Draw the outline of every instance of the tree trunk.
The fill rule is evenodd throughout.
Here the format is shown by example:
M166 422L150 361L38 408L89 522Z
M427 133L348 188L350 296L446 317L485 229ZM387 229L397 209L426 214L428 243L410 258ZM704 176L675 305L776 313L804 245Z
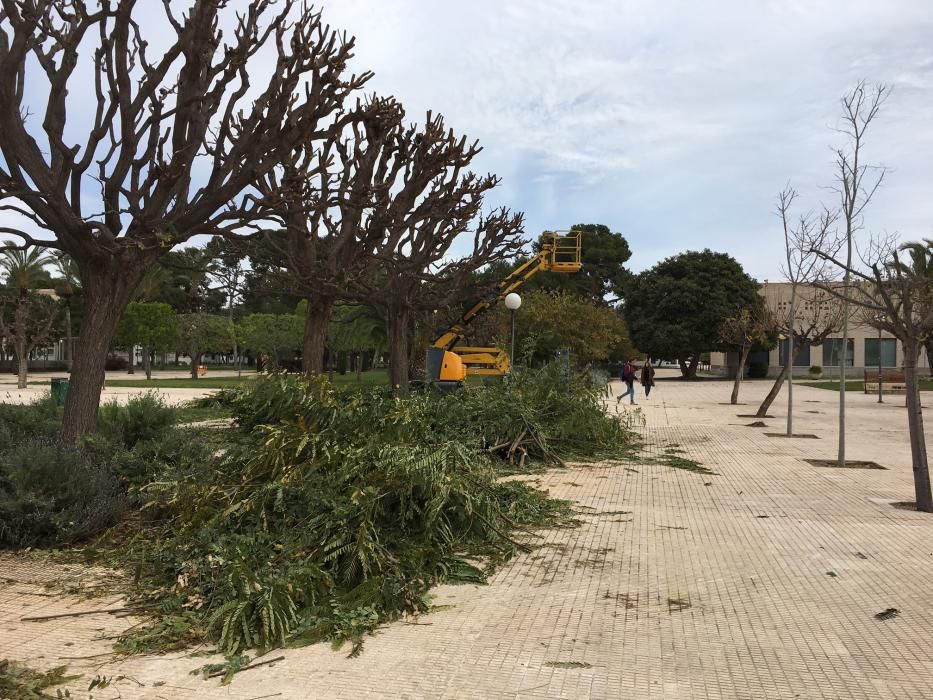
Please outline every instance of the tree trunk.
M919 349L917 343L904 343L904 370L906 385L907 412L916 502L918 511L933 512L933 496L931 488L920 398L918 367L917 369Z
M362 351L356 355L356 365L357 381L358 383L362 381L363 355Z
M193 351L189 353L191 360L191 379L196 380L199 378L198 372L198 368L200 364L201 353Z
M792 436L793 432L793 369L796 359L796 355L794 351L794 334L796 326L796 282L792 286L790 309L790 318L788 336L788 344L787 355L790 359L790 369L787 376L788 388L788 401L786 431L787 436Z
M678 356L678 360L679 366L681 373L684 378L688 377L688 373L689 371L687 362L689 355L686 353L680 353Z
M135 345L131 344L128 349L128 374L135 374L134 364L135 362Z
M755 415L756 417L761 418L766 417L768 410L778 395L790 369L792 362L785 362L785 365L777 378L768 394L763 401Z
M146 375L147 380L151 380L152 371L151 352L149 347L145 343L142 347L143 353L143 365L144 371Z
M690 356L690 361L687 367L687 378L692 379L696 379L697 371L700 359L700 353L695 353Z
M100 397L105 377L105 368L107 353L118 323L134 291L148 266L148 262L141 263L138 268L116 260L111 263L112 269L95 267L90 275L82 269L86 303L85 316L77 342L73 359L72 372L64 410L62 425L62 439L72 445L82 434L95 431Z
M742 347L740 354L739 362L736 373L735 372L734 383L730 402L733 406L738 403L739 392L741 383L744 377L745 364L751 348L750 343Z
M26 340L18 338L14 340L14 349L17 360L17 385L18 389L22 390L27 388L28 359L29 349Z
M310 376L322 374L325 370L325 356L326 334L334 301L333 297L326 297L317 294L306 297L307 307L303 340L302 359L302 368L305 373Z
M390 384L396 396L407 396L409 389L409 373L408 334L410 322L410 309L402 305L390 304L388 310L389 375Z

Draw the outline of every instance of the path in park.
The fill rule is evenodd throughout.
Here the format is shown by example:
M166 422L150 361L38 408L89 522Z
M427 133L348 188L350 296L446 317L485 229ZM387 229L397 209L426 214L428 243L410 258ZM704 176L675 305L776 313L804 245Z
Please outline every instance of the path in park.
M110 637L135 621L99 615L20 623L21 616L103 607L102 602L44 597L31 580L86 578L84 572L53 570L20 557L0 559L0 572L17 582L0 587L0 655L46 666L65 663L86 676L71 688L84 691L94 675L127 676L94 698L152 698L572 698L920 698L933 696L933 600L933 516L895 508L889 502L911 499L912 485L902 397L878 406L875 397L849 394L849 456L881 463L887 470L843 470L812 467L801 458L832 458L835 453L835 393L812 388L797 388L798 431L816 434L820 439L766 437L783 427L784 406L776 403L766 429L746 426L754 420L735 416L755 406L725 406L731 386L723 382L662 382L643 410L648 457L675 446L717 473L710 476L654 464L586 466L551 472L540 480L554 495L575 500L583 511L581 528L546 532L541 547L504 565L488 586L445 586L436 591L436 603L444 608L410 623L393 624L367 640L362 656L353 660L325 645L281 651L284 662L240 674L229 688L188 674L208 660L176 653L107 664L105 658L61 659L106 653ZM766 382L747 383L742 399L751 402L766 393ZM894 619L878 620L874 615L890 607L900 610Z
M162 388L152 389L146 385L145 373L138 369L135 374L130 375L125 371L106 372L105 387L101 395L101 403L113 401L122 404L132 397L151 391L161 395L168 404L176 405L214 393L215 390L194 388ZM36 372L29 374L27 388L22 390L18 389L16 376L9 373L0 373L0 403L22 404L31 402L50 391L50 380L54 377L68 377L67 373ZM153 376L158 379L190 379L190 373L183 369L175 371L160 371ZM231 370L212 370L208 373L210 378L236 377L238 372ZM114 381L132 381L139 386L108 386L107 383Z

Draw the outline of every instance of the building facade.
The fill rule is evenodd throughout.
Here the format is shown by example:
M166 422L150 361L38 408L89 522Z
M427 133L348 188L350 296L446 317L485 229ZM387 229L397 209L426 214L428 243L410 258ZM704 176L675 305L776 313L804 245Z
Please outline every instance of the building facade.
M807 375L811 367L820 367L823 375L831 378L839 375L843 352L841 324L841 303L832 295L807 285L800 285L798 289L798 296L795 327L800 333L809 327L817 329L829 327L833 329L821 344L805 348L795 357L793 369L794 376ZM880 333L871 324L866 310L850 304L848 335L849 339L846 350L846 375L855 378L861 378L865 369L877 371L879 364L884 369L899 369L903 367L904 355L902 344L885 332ZM768 309L779 322L787 323L790 313L791 283L765 283L759 289ZM778 376L785 363L785 354L788 349L788 341L782 338L772 350L749 354L748 366L755 362L768 362L768 376ZM738 362L737 353L715 353L711 354L712 371L732 375ZM919 371L928 373L928 364L925 352L921 351Z

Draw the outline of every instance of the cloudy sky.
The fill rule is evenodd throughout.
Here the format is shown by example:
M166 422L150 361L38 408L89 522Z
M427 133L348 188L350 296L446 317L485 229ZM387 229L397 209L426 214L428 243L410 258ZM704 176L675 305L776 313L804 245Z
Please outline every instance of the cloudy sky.
M933 0L680 0L473 0L469 2L410 0L325 0L324 19L358 38L354 69L376 71L368 89L399 98L412 121L421 121L428 108L445 114L449 126L478 140L486 147L477 162L478 169L499 174L504 182L488 203L525 211L529 235L582 223L603 223L627 236L634 254L630 266L639 271L676 252L707 247L732 254L758 279L778 279L782 244L774 197L788 181L800 191L802 208L833 202L833 145L839 145L839 97L861 80L887 83L894 89L869 134L865 157L891 170L865 221L867 232L898 232L905 241L933 234ZM80 136L93 110L90 91L72 90L68 125ZM27 81L27 92L42 103L44 90L39 81ZM151 25L148 38L158 47L162 31ZM140 0L141 11L156 0Z
M496 201L526 212L529 233L596 221L626 235L633 250L632 268L640 270L677 251L707 247L732 253L754 277L776 279L782 250L778 222L773 213L775 194L790 180L800 191L804 207L832 201L833 155L841 95L861 79L892 84L893 91L869 137L865 156L892 169L866 220L867 230L898 231L905 240L933 235L933 8L930 0L870 2L717 0L670 2L643 0L475 0L468 2L341 0L324 4L324 17L358 37L357 65L376 71L371 87L401 99L413 120L430 108L445 114L450 125L485 145L479 166L504 177Z

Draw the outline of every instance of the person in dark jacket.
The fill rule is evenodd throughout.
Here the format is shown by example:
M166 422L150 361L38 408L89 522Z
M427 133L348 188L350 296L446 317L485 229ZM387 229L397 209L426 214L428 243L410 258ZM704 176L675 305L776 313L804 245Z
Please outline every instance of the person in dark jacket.
M630 396L630 403L635 406L635 395L634 384L636 377L636 372L635 359L631 357L623 366L620 372L620 378L626 387L626 391L617 397L617 405L626 396Z
M646 398L649 397L652 388L655 384L655 369L652 365L649 358L645 363L641 370L640 382L644 387Z

